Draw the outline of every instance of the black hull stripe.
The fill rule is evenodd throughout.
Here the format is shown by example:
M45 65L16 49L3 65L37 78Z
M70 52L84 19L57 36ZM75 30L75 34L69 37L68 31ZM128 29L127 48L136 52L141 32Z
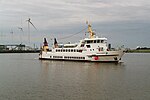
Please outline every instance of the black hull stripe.
M118 60L114 61L97 61L85 60L80 60L68 59L55 59L43 58L38 58L41 60L48 60L61 61L72 61L85 62L93 62L106 63L118 63L119 61Z

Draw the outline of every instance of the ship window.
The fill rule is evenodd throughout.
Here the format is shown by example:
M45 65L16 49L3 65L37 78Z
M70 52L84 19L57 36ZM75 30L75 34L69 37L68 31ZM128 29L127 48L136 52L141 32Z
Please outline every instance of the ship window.
M75 52L82 52L82 50L78 50Z
M86 45L87 48L90 48L90 45Z
M91 43L89 42L91 41L87 41L87 44Z
M48 51L49 51L49 49L45 49Z
M94 43L96 43L96 40L94 40Z
M84 57L81 57L81 59L84 59Z
M50 49L47 51L52 52L52 50Z
M87 44L92 43L93 43L93 40L89 40L88 39Z
M70 48L68 51L70 52Z
M81 44L81 47L84 47L84 44Z
M104 51L104 48L103 47L99 47L98 50L100 51Z
M63 51L64 52L65 52L64 48Z
M66 59L69 59L69 57L67 56L63 57Z
M72 52L73 52L72 48L71 51Z
M100 40L97 40L97 43L100 43Z
M101 40L101 43L104 43L104 40Z
M64 58L61 56L53 56L53 58Z

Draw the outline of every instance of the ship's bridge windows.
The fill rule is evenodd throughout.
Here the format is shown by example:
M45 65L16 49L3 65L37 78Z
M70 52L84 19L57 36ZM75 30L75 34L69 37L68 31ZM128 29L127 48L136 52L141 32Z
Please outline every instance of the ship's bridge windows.
M107 41L105 40L101 40L101 43L107 43Z
M100 40L97 40L97 43L100 43Z
M86 43L88 44L93 43L93 40L87 40Z
M91 43L107 43L107 40L101 40L100 38L99 40L87 40L85 41L86 44L91 44ZM81 45L83 45L81 44ZM82 47L82 46L81 47Z
M101 40L101 43L104 43L104 40Z
M96 43L107 43L107 41L105 40L96 40ZM95 39L94 42L95 44Z
M89 42L91 41L86 41L87 44L91 43Z

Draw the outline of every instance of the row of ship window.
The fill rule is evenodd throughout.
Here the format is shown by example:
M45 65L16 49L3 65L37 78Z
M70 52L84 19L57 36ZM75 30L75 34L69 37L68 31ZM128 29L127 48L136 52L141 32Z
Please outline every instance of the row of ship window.
M56 52L82 52L84 50L72 49L56 49ZM99 47L98 50L100 51L104 51L103 47ZM90 48L90 45L86 45L88 49L89 48ZM46 51L52 52L51 48L50 50L48 50ZM90 49L90 51L92 51L93 50L94 52L94 49ZM85 51L86 51L86 50L85 49Z
M56 49L56 52L82 52L82 50L74 49Z
M68 59L85 59L85 57L76 57L66 56L63 58Z
M85 57L77 57L69 56L65 56L64 55L64 59L85 59ZM63 56L53 56L53 58L58 59L59 59L63 58ZM52 56L49 57L52 58Z
M85 41L86 44L93 43L106 43L106 40L89 40Z

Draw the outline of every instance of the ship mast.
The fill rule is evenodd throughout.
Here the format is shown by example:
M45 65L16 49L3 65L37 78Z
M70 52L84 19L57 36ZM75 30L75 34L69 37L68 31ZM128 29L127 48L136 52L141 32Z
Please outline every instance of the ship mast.
M95 34L92 29L91 23L90 25L88 22L89 21L85 22L88 24L88 32L90 35L89 34L90 39L94 38Z

